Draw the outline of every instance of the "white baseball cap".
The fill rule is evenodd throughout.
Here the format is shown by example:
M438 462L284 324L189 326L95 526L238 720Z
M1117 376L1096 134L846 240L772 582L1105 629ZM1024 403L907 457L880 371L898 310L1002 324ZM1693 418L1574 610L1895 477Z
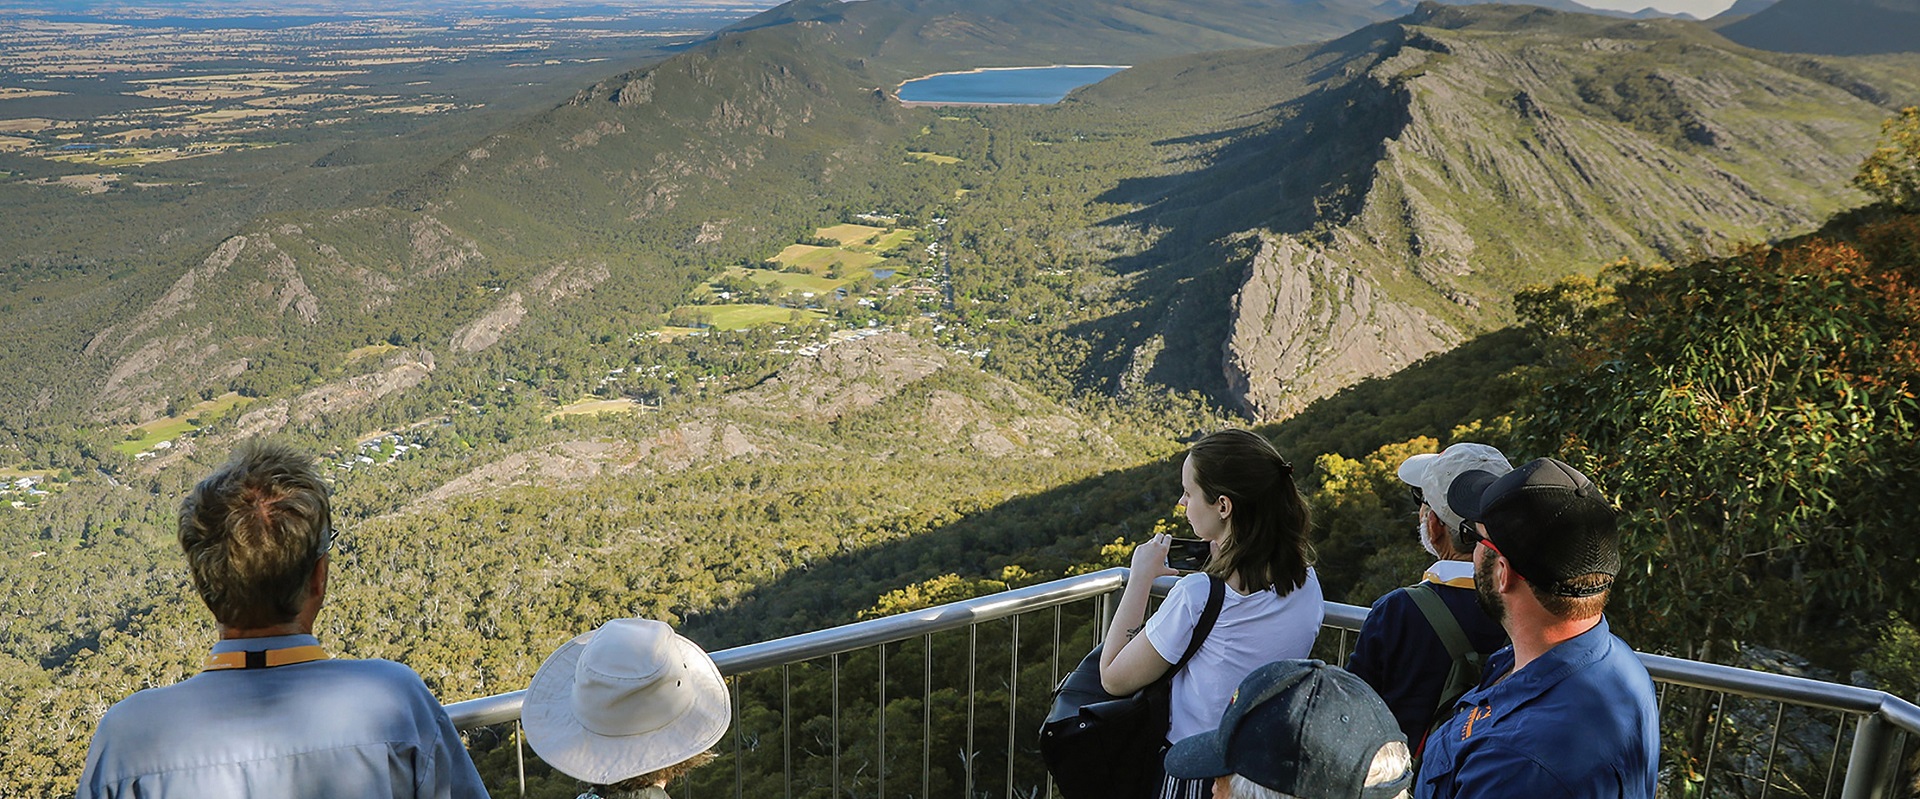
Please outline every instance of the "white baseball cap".
M1470 471L1487 471L1499 476L1513 469L1501 451L1488 445L1462 442L1448 447L1439 454L1423 453L1408 458L1396 471L1400 480L1421 490L1424 501L1453 533L1457 534L1463 519L1447 502L1447 491L1457 476Z

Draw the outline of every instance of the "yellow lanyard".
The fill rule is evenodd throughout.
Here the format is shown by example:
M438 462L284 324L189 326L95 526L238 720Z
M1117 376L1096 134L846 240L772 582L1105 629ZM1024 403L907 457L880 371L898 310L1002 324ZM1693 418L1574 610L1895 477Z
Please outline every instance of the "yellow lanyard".
M268 668L325 659L329 657L321 646L315 645L300 646L268 650L234 651L210 654L203 664L203 671Z

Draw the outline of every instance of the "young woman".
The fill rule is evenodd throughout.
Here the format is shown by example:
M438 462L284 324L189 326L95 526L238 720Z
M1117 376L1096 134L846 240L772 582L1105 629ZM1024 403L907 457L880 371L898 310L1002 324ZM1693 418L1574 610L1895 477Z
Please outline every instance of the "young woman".
M1228 589L1216 624L1190 662L1172 681L1170 741L1216 728L1235 687L1257 667L1276 660L1307 658L1324 618L1322 591L1308 561L1309 510L1294 484L1292 467L1266 439L1246 430L1226 430L1205 437L1192 447L1182 467L1182 504L1195 535L1211 544L1212 554L1206 569L1180 578L1151 619L1146 613L1151 583L1159 576L1179 573L1166 565L1170 536L1160 534L1135 548L1125 589L1106 634L1101 663L1101 683L1109 693L1126 696L1164 675L1183 654L1208 598L1210 579L1222 579ZM1158 793L1164 799L1204 799L1211 794L1211 780L1185 781L1168 777Z

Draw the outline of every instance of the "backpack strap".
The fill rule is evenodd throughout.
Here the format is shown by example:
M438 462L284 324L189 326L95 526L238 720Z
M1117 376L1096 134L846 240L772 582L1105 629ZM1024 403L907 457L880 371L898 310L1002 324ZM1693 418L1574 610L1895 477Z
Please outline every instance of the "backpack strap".
M1225 590L1224 580L1216 576L1208 575L1210 585L1208 599L1201 615L1197 621L1189 644L1181 658L1167 673L1167 679L1171 679L1172 675L1178 673L1197 652L1215 625L1223 607Z
M1403 589L1414 601L1449 653L1450 658L1458 660L1475 652L1458 620L1433 588L1425 581Z

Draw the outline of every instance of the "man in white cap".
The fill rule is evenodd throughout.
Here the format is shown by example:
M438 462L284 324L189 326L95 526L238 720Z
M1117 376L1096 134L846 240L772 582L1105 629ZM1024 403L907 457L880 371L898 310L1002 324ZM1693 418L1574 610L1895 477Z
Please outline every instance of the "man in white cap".
M1398 478L1411 487L1417 506L1419 543L1436 558L1419 583L1387 593L1374 602L1346 667L1373 687L1385 701L1417 755L1431 726L1444 718L1456 699L1477 682L1481 663L1507 643L1501 626L1484 612L1475 598L1472 558L1474 547L1462 534L1467 525L1447 501L1447 489L1459 475L1473 470L1504 474L1512 468L1502 452L1485 444L1458 442L1438 454L1424 453L1410 457L1398 468Z
M538 669L523 700L522 721L528 743L549 766L590 785L584 796L605 799L669 799L664 787L672 780L714 759L708 750L724 735L730 720L729 692L715 663L698 645L679 635L663 622L640 619L616 619L559 647Z

